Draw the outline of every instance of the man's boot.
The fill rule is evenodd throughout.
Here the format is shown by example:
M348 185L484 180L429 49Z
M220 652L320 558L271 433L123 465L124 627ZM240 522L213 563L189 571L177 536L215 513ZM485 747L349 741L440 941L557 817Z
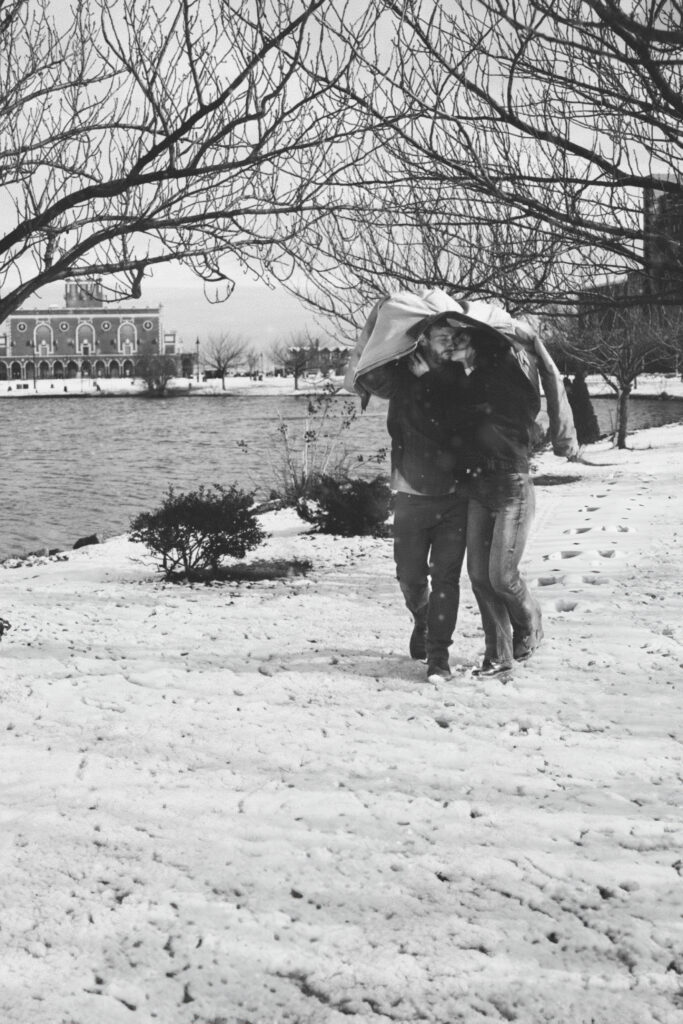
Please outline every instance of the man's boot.
M425 605L413 614L414 620L414 624L409 643L409 651L412 659L417 660L424 661L427 656L426 644L427 640L427 627L428 605Z

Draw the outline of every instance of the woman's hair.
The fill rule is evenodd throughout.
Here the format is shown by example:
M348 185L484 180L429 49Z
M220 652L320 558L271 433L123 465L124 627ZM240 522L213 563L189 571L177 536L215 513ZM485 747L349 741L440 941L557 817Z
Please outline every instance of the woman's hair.
M501 338L484 329L472 328L470 332L470 338L474 353L474 364L476 368L494 366L510 351L510 346Z

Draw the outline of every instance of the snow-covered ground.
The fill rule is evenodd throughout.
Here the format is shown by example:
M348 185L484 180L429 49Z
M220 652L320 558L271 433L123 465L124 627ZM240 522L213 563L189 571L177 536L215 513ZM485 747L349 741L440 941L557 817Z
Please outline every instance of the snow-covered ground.
M168 390L171 394L218 395L230 396L248 394L267 396L315 393L330 385L340 389L344 377L326 377L312 374L299 379L296 391L293 377L264 377L260 381L246 377L226 377L224 382L218 379L197 382L193 379L179 378L170 382ZM146 387L140 379L105 379L75 378L63 380L9 381L0 381L0 398L59 397L74 397L79 396L96 397L118 395L144 394ZM683 397L683 381L680 375L652 375L638 377L633 395ZM591 395L598 396L615 394L599 375L586 378Z
M538 516L524 565L544 609L546 643L508 684L471 676L483 646L471 592L465 583L450 683L434 688L406 652L410 623L397 592L389 540L313 537L290 512L264 516L272 537L253 557L299 556L314 562L310 575L279 581L180 587L161 583L143 549L123 539L0 570L0 613L14 624L0 645L1 772L0 1019L5 1024L297 1024L513 1021L527 1024L676 1024L683 1019L683 822L681 816L683 635L682 424L633 435L635 450L616 452L604 441L588 449L589 467L542 456L537 471L581 477L573 483L538 487Z
M168 394L211 395L231 396L249 394L264 396L275 396L316 393L329 386L340 388L343 382L343 377L325 377L321 375L309 375L298 379L296 390L293 377L277 377L265 376L260 380L242 376L226 377L224 382L219 379L201 381L185 378L175 378L170 381L167 390ZM71 378L62 380L10 381L0 381L0 398L65 397L90 397L127 396L146 393L147 389L143 380L126 378Z
M643 374L635 380L632 392L633 396L650 397L658 397L664 395L670 397L683 397L683 379L681 375L667 374ZM614 396L614 391L600 375L590 375L585 379L591 396Z

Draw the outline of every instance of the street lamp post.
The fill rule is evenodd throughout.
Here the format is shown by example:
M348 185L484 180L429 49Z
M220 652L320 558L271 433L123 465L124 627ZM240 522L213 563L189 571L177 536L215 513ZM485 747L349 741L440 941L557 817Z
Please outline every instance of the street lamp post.
M196 341L196 380L198 384L200 379L199 374L199 339L197 336Z

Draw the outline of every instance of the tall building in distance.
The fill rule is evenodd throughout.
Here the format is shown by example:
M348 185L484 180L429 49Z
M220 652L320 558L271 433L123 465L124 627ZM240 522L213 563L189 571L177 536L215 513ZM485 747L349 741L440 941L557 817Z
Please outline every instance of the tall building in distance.
M683 196L660 189L646 189L644 194L643 215L644 292L665 303L683 304Z
M683 197L664 189L645 189L643 196L643 267L611 278L582 292L578 301L579 324L585 328L599 327L603 330L610 330L620 310L631 308L651 312L656 309L683 309Z
M194 368L193 355L177 351L176 332L164 332L160 307L125 307L106 304L100 279L85 282L66 280L64 306L41 309L22 308L0 325L0 380L32 380L39 379L135 377L140 360L148 356L162 354L170 356L176 361L176 376L191 376Z

